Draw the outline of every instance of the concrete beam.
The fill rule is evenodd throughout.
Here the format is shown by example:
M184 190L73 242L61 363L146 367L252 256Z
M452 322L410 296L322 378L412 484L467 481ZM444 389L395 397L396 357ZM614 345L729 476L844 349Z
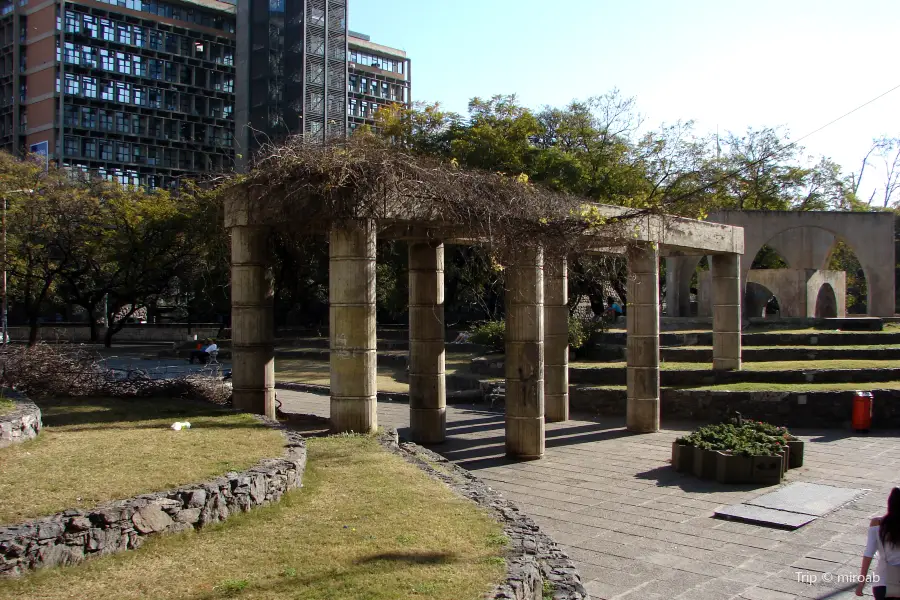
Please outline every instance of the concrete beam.
M659 431L660 425L659 333L660 324L659 303L659 258L656 248L649 244L635 244L628 251L627 311L626 316L627 338L627 392L626 425L629 431L643 433Z
M331 229L329 247L330 255L329 288L330 312L330 351L331 415L332 428L338 432L370 433L377 429L376 379L377 375L375 302L376 298L376 246L375 223L371 219L344 223Z
M712 300L713 304L713 369L718 370L739 370L741 366L741 282L740 275L741 271L740 256L736 254L730 255L715 255L711 257Z
M543 457L545 446L544 398L544 366L543 253L541 248L526 248L516 250L507 271L506 308L506 451L508 456L523 459L536 459Z
M567 262L565 258L545 258L544 271L544 350L545 354L544 381L545 413L547 422L558 422L567 421L569 417L568 380L568 323Z
M269 228L254 226L237 226L231 228L231 291L232 313L232 364L233 406L241 410L275 419L273 289L268 250L268 238L271 232Z
M446 421L445 345L444 312L444 246L439 242L412 242L408 244L409 267L409 379L410 421L411 438L413 442L429 444L438 443L445 441Z

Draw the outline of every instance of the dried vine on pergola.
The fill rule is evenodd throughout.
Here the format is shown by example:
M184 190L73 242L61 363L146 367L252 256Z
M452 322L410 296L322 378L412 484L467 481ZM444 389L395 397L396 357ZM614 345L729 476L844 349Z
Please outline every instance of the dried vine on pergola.
M289 231L293 235L324 234L332 224L367 218L376 219L382 227L396 224L419 225L437 231L465 232L464 237L499 249L541 244L548 253L572 253L589 246L620 247L629 240L629 223L648 214L647 210L632 210L615 217L601 217L589 200L561 193L527 182L527 178L460 168L455 163L411 154L375 140L356 138L314 145L296 135L280 145L266 145L250 173L235 178L222 188L226 200L238 204L246 201L254 222Z

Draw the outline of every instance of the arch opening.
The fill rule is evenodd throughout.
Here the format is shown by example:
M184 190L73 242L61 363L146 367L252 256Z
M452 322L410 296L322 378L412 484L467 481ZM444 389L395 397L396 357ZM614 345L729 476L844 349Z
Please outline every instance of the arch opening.
M838 315L838 304L836 294L833 287L830 283L824 283L819 289L815 305L815 318L836 318Z
M743 300L745 314L750 317L777 318L780 314L780 308L777 297L769 288L764 285L754 282L748 282L745 291Z

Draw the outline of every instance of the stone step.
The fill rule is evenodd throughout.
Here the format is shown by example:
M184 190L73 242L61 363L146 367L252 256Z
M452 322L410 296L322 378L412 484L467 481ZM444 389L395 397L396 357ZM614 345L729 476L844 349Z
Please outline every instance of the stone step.
M688 390L662 388L660 407L664 427L666 420L680 421L687 420L713 423L720 422L732 417L737 410L745 418L770 422L774 424L794 428L850 428L854 391L783 392L779 391L757 391L749 392ZM626 414L626 390L581 386L570 386L570 408L574 413L583 412L593 415L622 417ZM900 428L900 389L873 390L873 412L872 429Z
M843 346L900 344L900 332L873 333L869 332L850 332L844 333L824 331L823 332L795 333L767 332L749 332L742 335L743 346ZM712 346L712 332L660 332L660 346ZM624 345L628 342L626 332L609 332L595 336L592 340L601 345Z
M769 383L786 384L876 382L900 381L900 369L876 369L818 369L787 371L752 371L746 370L734 371L692 370L674 371L660 370L660 383L665 386L699 386L740 383ZM569 368L569 381L573 384L612 385L625 385L627 378L626 369L622 367L608 368L580 368L573 366Z
M782 361L824 360L847 359L866 359L881 360L900 359L900 348L885 349L873 348L854 349L850 348L807 347L791 348L769 347L765 348L746 346L742 349L742 359L747 362ZM712 348L673 347L675 348L660 348L660 359L667 362L712 362Z

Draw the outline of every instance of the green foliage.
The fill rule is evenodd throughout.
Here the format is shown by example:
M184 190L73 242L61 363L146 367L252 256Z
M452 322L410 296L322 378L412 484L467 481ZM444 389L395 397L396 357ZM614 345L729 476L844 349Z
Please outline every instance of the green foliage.
M761 422L745 420L739 424L727 423L703 427L689 435L676 439L677 443L707 450L712 450L726 452L737 455L750 456L773 455L783 451L787 441L794 438L785 429Z
M498 321L488 321L475 326L471 331L472 335L470 339L472 343L483 345L495 350L503 350L505 343L505 335L506 325L503 319Z

